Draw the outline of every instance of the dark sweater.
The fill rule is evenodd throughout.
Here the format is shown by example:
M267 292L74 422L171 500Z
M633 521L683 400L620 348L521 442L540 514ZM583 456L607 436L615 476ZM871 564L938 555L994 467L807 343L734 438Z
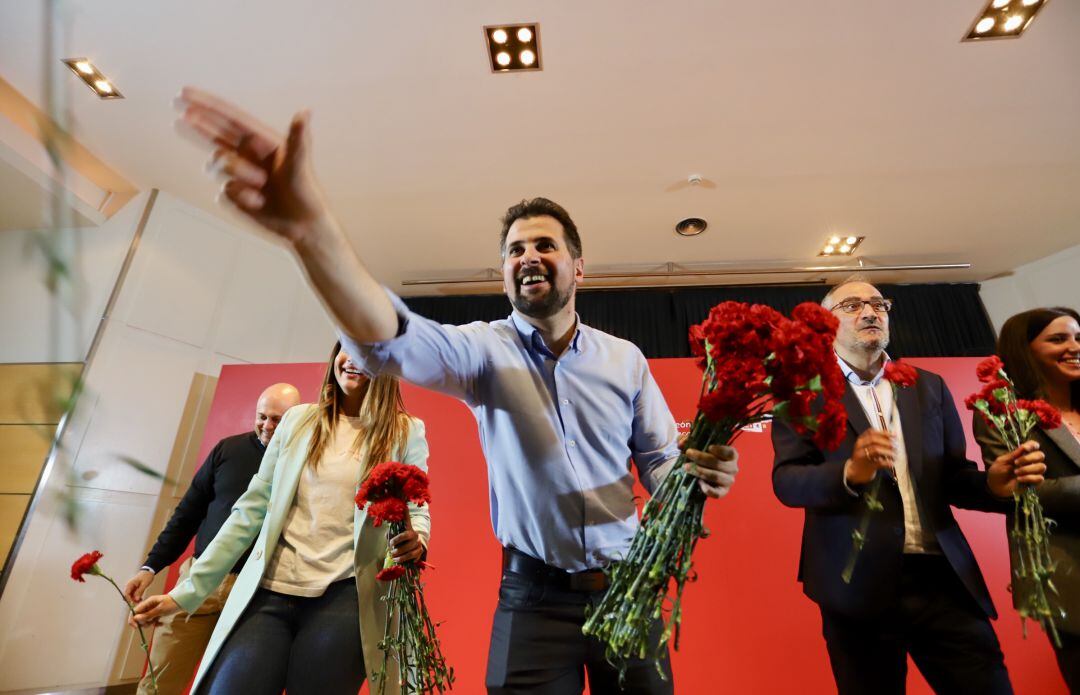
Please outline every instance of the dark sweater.
M194 557L198 557L213 539L229 516L237 500L247 489L252 478L259 468L265 449L254 432L229 436L219 441L194 476L188 490L177 506L165 527L158 537L144 564L158 572L175 562L195 536ZM241 557L231 571L239 572L247 558L250 548Z

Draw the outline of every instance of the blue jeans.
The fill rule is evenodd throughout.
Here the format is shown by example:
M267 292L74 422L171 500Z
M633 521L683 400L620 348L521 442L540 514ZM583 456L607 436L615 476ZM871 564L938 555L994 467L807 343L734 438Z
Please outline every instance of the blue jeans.
M297 597L259 589L224 644L199 691L208 695L280 695L284 689L291 695L356 695L366 676L359 629L358 601L355 580L351 578L330 585L321 597Z

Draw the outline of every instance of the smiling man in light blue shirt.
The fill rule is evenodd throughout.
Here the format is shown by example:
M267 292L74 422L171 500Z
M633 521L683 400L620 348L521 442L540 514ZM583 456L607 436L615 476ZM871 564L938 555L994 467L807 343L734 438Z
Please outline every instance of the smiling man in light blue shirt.
M363 343L343 335L343 344L372 374L387 371L408 381L458 398L469 406L477 420L488 468L492 525L504 549L504 573L494 625L487 677L488 692L581 692L586 668L593 692L608 692L616 676L596 646L579 634L586 604L602 595L606 579L599 569L625 555L638 524L633 497L633 466L644 486L652 492L673 465L679 454L675 422L640 350L635 345L582 324L575 311L575 293L584 268L577 228L563 207L540 197L511 207L503 221L502 250L504 288L514 310L506 320L460 326L442 325L410 312L400 299L390 294L399 325L395 338L375 343ZM737 469L734 450L719 447L712 453L695 453L704 491L714 498L726 495ZM643 662L628 674L626 692L670 692L671 684L658 678L654 668Z
M592 693L615 692L618 673L604 659L602 645L581 635L586 606L597 604L607 586L601 567L625 553L637 524L632 497L632 460L644 485L651 490L666 475L677 455L676 426L638 348L580 323L575 310L575 291L584 273L580 237L564 208L539 198L511 208L504 219L501 242L504 287L515 311L507 320L456 327L441 326L410 313L401 301L381 287L364 265L331 212L312 169L310 115L304 110L294 117L284 137L224 99L189 86L178 99L186 128L215 147L210 168L224 178L221 200L281 240L290 249L340 331L346 349L372 372L387 371L466 401L476 415L488 464L493 527L504 546L504 571L493 631L487 678L489 693L570 693L583 691L586 670ZM737 471L736 452L728 447L711 447L709 452L687 451L705 494L715 498L727 495ZM625 693L671 693L670 665L664 660L669 679L661 680L650 662L638 662L627 673Z

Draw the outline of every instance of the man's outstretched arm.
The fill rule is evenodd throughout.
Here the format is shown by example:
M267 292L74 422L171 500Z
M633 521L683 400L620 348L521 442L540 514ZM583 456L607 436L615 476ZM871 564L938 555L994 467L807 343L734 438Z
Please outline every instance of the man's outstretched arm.
M360 343L375 343L393 338L398 330L398 318L384 290L368 271L331 212L315 177L311 159L310 113L298 112L284 137L229 102L207 92L186 86L177 101L182 112L180 124L200 141L214 147L209 169L223 177L221 200L281 240L293 251L314 291L338 327Z

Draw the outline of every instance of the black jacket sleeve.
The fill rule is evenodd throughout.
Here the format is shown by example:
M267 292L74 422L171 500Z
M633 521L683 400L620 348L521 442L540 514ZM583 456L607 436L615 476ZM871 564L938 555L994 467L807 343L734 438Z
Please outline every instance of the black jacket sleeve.
M790 507L839 511L851 511L859 500L844 486L843 469L850 452L851 442L846 440L838 451L825 455L813 442L810 436L797 433L788 423L781 420L772 420L771 427L775 459L772 477L774 493L783 504Z
M177 506L165 527L159 535L144 564L153 569L155 573L165 569L177 560L194 537L206 516L208 507L214 495L214 479L215 469L221 458L221 442L211 452L193 477L191 485Z

